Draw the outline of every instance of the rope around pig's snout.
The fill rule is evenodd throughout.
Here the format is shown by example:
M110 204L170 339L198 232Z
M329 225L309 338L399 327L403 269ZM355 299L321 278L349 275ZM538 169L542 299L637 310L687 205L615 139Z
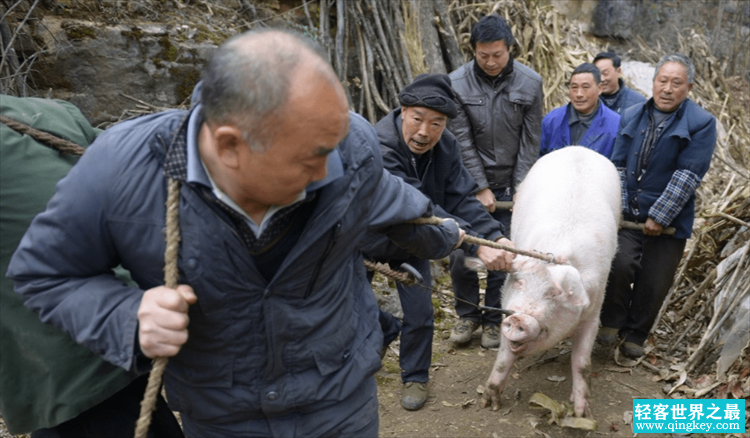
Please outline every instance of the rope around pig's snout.
M545 254L535 251L529 251L516 248L488 240L472 236L467 233L464 238L465 242L473 244L480 245L503 250L517 254L539 259L549 263L560 264L569 264L565 261L559 260L551 253ZM428 218L420 218L407 222L410 223L424 225L424 224L435 225L441 225L446 219L433 216Z

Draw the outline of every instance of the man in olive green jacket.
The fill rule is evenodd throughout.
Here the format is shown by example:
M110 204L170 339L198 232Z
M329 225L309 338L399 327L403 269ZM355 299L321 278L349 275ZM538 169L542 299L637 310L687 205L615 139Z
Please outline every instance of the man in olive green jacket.
M42 323L37 315L23 306L21 297L13 291L13 282L5 277L10 258L34 216L45 208L54 191L56 182L65 176L78 159L73 156L63 156L56 150L0 123L0 399L0 409L10 432L15 434L33 431L32 437L132 437L139 410L139 402L145 389L146 377L139 378L104 360L55 327ZM0 111L3 116L87 147L101 130L92 128L77 108L68 102L0 95ZM180 427L162 399L153 420L152 433L174 437L183 436Z

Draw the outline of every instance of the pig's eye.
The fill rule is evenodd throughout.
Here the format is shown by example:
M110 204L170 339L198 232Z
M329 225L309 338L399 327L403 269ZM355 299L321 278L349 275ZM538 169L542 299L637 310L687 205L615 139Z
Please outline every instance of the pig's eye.
M523 332L524 330L524 328L522 327L518 327L518 331Z

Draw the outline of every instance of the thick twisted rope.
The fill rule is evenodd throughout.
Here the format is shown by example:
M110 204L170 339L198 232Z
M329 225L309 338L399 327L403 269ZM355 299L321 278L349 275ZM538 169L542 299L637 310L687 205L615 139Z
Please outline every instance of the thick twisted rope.
M394 270L385 264L379 263L365 259L364 262L365 266L370 270L377 272L385 276L393 279L407 286L410 286L416 283L416 279L407 273Z
M560 264L569 264L565 261L559 260L552 254L545 254L534 251L528 251L497 243L489 240L476 237L466 234L464 238L464 241L469 243L486 246L538 259L551 263ZM439 225L443 223L445 219L433 216L428 218L419 218L408 222L410 223L419 224Z
M177 288L178 276L178 252L180 239L179 224L179 208L180 182L169 178L168 187L168 195L166 205L166 239L165 262L165 286L172 289ZM146 438L159 391L161 386L162 377L168 361L164 356L154 360L141 406L140 415L136 425L135 438Z
M36 129L26 124L4 116L0 115L0 122L12 129L22 134L28 135L38 141L58 151L62 155L69 155L80 156L84 153L85 149L76 143L68 140L63 139L47 132Z
M364 263L367 269L377 272L385 276L401 283L407 286L411 286L417 284L428 292L432 293L432 292L449 297L462 302L475 308L481 311L484 311L500 313L506 315L512 315L515 311L498 308L484 306L480 306L467 300L464 300L448 292L439 290L434 290L421 284L411 275L405 272L397 271L389 268L387 265L369 260L365 259Z

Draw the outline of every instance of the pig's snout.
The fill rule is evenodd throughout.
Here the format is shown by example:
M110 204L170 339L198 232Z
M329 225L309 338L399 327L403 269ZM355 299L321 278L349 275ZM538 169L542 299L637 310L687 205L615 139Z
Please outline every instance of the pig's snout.
M502 324L502 332L508 341L512 352L516 354L520 353L526 348L526 344L537 339L541 330L539 323L535 318L529 315L517 313L505 318Z

